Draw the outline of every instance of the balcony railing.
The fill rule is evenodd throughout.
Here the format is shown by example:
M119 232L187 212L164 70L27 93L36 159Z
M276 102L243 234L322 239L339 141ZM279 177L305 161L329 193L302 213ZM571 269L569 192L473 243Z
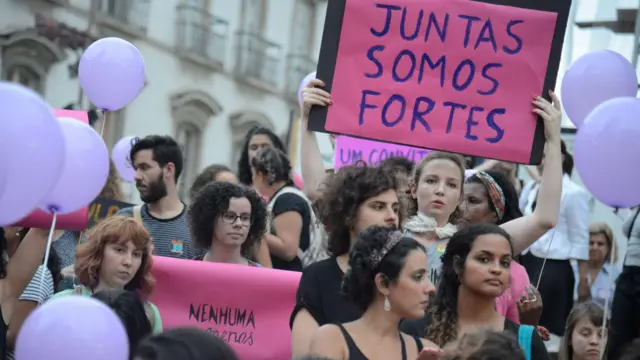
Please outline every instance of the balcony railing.
M225 61L228 35L229 24L227 20L214 16L204 9L194 6L182 4L176 7L178 20L177 21L177 46L179 51L184 52L180 55L192 58L197 61L203 61L213 65L222 67Z
M267 40L260 35L248 32L241 31L236 33L236 66L235 71L236 75L249 82L256 83L270 87L272 90L279 85L281 46Z
M99 8L98 21L110 26L114 27L118 30L126 32L133 35L146 33L149 19L149 11L151 0L99 0Z
M301 81L310 73L316 70L317 65L308 55L289 54L287 57L287 68L285 94L290 100L297 100L298 87L299 87Z

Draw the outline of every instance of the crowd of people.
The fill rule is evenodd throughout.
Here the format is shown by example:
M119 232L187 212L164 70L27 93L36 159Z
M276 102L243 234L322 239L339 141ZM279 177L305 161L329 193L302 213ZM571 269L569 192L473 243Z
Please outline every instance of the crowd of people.
M572 181L573 159L560 137L561 104L552 93L552 103L538 96L532 100L532 109L544 120L546 143L542 165L529 169L534 181L523 186L515 175L515 165L489 159L478 165L457 154L434 151L417 164L401 157L389 157L376 167L362 162L334 170L325 169L314 132L303 131L301 157L303 186L294 184L291 165L283 142L268 129L257 127L248 132L236 173L224 165L210 165L190 184L189 199L179 199L177 186L183 167L182 151L170 136L149 135L134 142L129 156L136 171L135 180L143 204L123 209L86 232L55 230L47 267L41 266L48 230L3 227L3 260L0 267L0 320L4 321L3 351L9 360L22 323L36 307L48 300L72 295L93 297L109 305L120 317L128 333L131 359L147 360L166 359L202 360L238 358L223 340L195 328L164 329L160 310L148 300L154 291L153 256L302 272L290 319L292 356L296 359L362 360L367 359L549 359L546 341L555 336L562 339L557 354L561 360L634 359L640 356L638 304L638 267L640 263L640 223L636 223L639 209L631 211L623 232L630 238L623 269L616 265L616 244L611 227L603 223L590 224L590 194ZM301 127L306 130L311 106L331 106L331 95L322 89L322 80L312 80L302 92ZM124 201L117 172L113 167L100 198Z

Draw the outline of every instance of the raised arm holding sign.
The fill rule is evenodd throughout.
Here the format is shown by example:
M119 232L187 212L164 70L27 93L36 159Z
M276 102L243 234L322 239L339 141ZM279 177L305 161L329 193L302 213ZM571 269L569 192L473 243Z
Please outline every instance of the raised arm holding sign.
M541 159L544 142L544 126L531 111L531 98L541 95L549 99L546 90L554 86L570 4L570 0L524 0L517 2L516 7L502 5L510 2L498 0L469 1L465 0L390 0L383 3L364 0L335 0L328 5L317 77L327 82L323 89L332 93L332 106L312 110L308 129L418 147L435 149L523 163L538 163Z

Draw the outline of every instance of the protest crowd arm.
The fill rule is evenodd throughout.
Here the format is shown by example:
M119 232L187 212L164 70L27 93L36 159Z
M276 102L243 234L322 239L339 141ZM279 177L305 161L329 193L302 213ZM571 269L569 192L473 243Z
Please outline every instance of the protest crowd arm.
M4 304L8 300L19 297L30 282L41 264L45 254L49 230L31 228L12 257L8 261L6 269L6 277L2 280L2 298L0 304Z
M292 353L294 358L306 355L309 353L310 349L311 340L315 331L319 328L319 325L309 312L305 309L300 309L296 315L292 325Z
M284 260L290 261L297 258L300 241L300 236L302 232L302 227L303 223L302 216L298 213L294 211L287 211L287 212L280 214L275 217L273 222L276 234L279 235L267 234L265 237L269 247L270 253Z
M487 159L482 163L474 168L473 170L478 171L487 171L493 169L493 167L500 161L492 159Z
M559 217L563 175L562 170L562 157L560 149L560 142L559 141L547 142L547 148L545 154L545 167L537 197L537 206L531 215L518 218L501 225L513 238L515 254L519 254L530 246L545 233L556 225Z
M272 268L273 266L271 261L270 254L266 238L262 238L258 246L256 246L255 251L256 255L255 256L255 260L261 265L266 268Z
M525 168L532 179L536 182L541 180L541 177L539 173L537 168L533 166L525 166Z
M300 164L301 164L301 173L305 187L305 193L309 199L314 200L319 197L319 188L325 178L326 174L324 164L315 133L307 130L308 120L308 116L303 115L301 119L302 132Z

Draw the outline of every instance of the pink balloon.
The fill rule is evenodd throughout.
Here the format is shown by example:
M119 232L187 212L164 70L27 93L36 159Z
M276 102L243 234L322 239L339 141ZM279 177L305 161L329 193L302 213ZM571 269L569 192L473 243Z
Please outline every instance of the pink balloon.
M135 182L134 178L135 176L135 170L132 166L129 158L130 156L130 151L133 144L137 138L133 136L128 136L119 140L114 147L111 154L111 158L115 166L119 173L120 177L123 181L131 182Z
M83 53L79 66L79 81L84 92L91 102L101 109L112 111L118 110L129 104L138 96L145 84L146 76L145 64L141 54L135 46L120 38L111 37L98 40L89 46Z
M99 134L90 126L75 119L62 117L58 118L66 141L65 165L62 169L62 173L54 188L41 203L40 208L46 211L54 210L61 214L71 213L84 207L93 201L101 192L107 180L109 171L109 157L107 148Z
M2 156L2 165L0 165L0 178L4 178L4 189L0 195L0 226L12 224L22 219L34 210L54 187L60 176L64 164L65 142L61 127L53 114L51 109L37 93L23 86L6 82L0 82L0 148Z

